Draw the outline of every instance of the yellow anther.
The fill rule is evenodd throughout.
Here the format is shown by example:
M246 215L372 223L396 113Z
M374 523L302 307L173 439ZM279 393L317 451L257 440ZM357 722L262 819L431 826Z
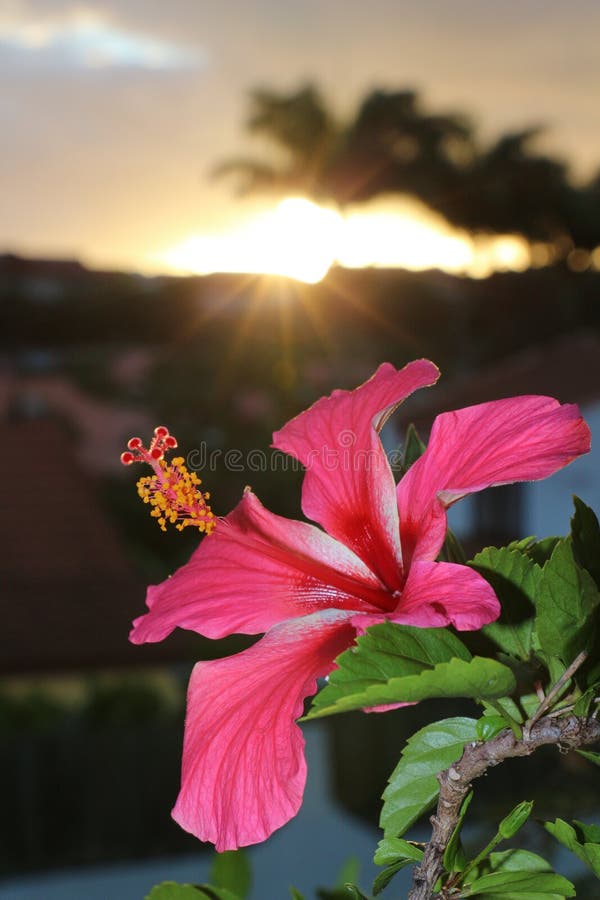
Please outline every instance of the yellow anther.
M148 449L144 447L140 438L132 438L127 444L128 449L121 456L121 461L126 465L136 462L144 462L151 466L153 474L140 478L137 484L137 492L142 501L151 507L150 514L157 522L162 531L166 531L166 523L173 524L180 531L191 524L208 535L215 527L215 518L207 502L211 494L198 490L202 482L197 473L188 471L183 456L177 456L169 464L165 460L165 454L177 447L177 442L165 426L159 426L155 432Z
M198 488L201 480L196 473L191 473L186 469L183 457L177 457L169 464L163 459L157 461L154 475L145 476L138 481L137 486L138 493L143 502L151 506L150 515L156 519L162 531L166 531L167 523L174 525L180 531L192 524L202 532L209 534L214 528L214 516L207 502L210 496L209 492L202 493Z

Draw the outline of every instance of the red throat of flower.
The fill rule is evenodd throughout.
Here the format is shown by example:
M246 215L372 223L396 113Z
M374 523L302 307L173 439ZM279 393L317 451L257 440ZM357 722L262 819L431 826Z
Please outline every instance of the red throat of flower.
M180 531L191 525L208 535L214 529L215 518L208 503L209 493L200 491L201 480L196 474L187 470L183 457L174 457L169 464L165 459L165 453L177 448L177 441L165 426L157 426L148 448L144 447L140 437L132 437L127 444L128 450L121 454L121 462L125 465L140 462L150 465L155 474L142 477L137 483L138 494L144 502L151 506L151 516L157 519L161 530L166 531L167 523L173 524Z

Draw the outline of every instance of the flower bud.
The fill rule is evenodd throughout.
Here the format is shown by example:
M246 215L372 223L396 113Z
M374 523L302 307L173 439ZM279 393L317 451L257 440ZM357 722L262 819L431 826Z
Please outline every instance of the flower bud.
M530 816L533 806L533 801L523 801L514 808L500 823L498 829L498 833L505 839L513 837L521 828Z

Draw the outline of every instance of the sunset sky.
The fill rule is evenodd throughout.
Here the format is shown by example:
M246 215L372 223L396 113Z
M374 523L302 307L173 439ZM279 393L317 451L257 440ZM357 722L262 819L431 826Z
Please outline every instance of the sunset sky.
M271 199L236 200L232 183L209 181L208 172L216 161L239 153L264 154L269 147L243 133L248 90L258 85L289 92L312 79L341 117L349 115L366 92L375 87L420 89L430 110L467 112L476 121L483 139L531 124L548 124L545 148L571 161L576 176L589 177L600 165L600 119L598 115L600 6L597 0L526 0L504 3L481 0L369 0L218 0L117 0L88 3L62 0L0 0L0 250L58 257L76 256L93 265L157 270L177 249L214 248L215 236L237 231L240 244L249 218L276 205Z

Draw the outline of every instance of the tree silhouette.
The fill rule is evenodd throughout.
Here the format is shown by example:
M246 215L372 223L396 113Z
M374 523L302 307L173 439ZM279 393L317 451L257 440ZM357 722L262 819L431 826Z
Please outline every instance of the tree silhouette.
M556 241L565 235L576 245L590 248L600 244L600 173L589 185L573 186L566 164L536 151L533 145L542 131L538 126L503 135L489 148L480 147L469 119L458 113L432 114L424 108L417 91L373 91L365 97L352 121L338 122L315 87L308 85L289 95L263 89L251 92L251 113L246 125L251 132L262 135L276 145L274 162L242 156L225 161L213 171L218 175L238 175L241 193L270 190L280 193L299 193L317 200L334 202L341 207L391 193L412 194L454 224L478 231L516 232L534 240Z
M337 151L323 175L324 192L342 204L364 201L384 193L397 192L414 194L426 202L433 203L446 192L453 189L462 168L472 156L473 146L470 125L463 117L451 114L431 115L422 110L418 96L414 91L388 92L378 90L369 94L359 108L355 121L345 128L338 141Z
M332 200L341 206L370 199L383 193L396 192L412 192L423 198L451 188L461 167L471 156L473 151L469 124L462 117L451 115L430 115L422 110L415 91L390 92L372 91L361 105L354 121L348 124L338 123L326 106L319 92L312 86L305 86L296 93L285 95L262 89L251 92L251 113L246 124L249 131L264 135L275 145L280 159L274 163L247 157L236 157L218 165L212 172L216 175L238 175L240 192L245 193L261 190L288 192L300 191L312 198Z
M273 163L246 157L237 157L219 164L212 173L218 176L233 174L239 176L239 193L248 193L260 190L274 190L278 192L300 192L309 196L316 196L319 192L319 183L323 169L326 165L338 135L338 129L317 90L311 86L307 86L290 95L282 95L266 89L256 89L250 94L251 112L245 125L251 133L264 135L276 145L280 160Z
M569 188L566 165L531 151L531 145L541 132L539 128L533 127L521 131L504 135L488 150L478 153L464 173L463 190L451 199L444 212L454 222L474 230L490 230L498 232L516 231L534 239L551 240L569 230L567 211Z

